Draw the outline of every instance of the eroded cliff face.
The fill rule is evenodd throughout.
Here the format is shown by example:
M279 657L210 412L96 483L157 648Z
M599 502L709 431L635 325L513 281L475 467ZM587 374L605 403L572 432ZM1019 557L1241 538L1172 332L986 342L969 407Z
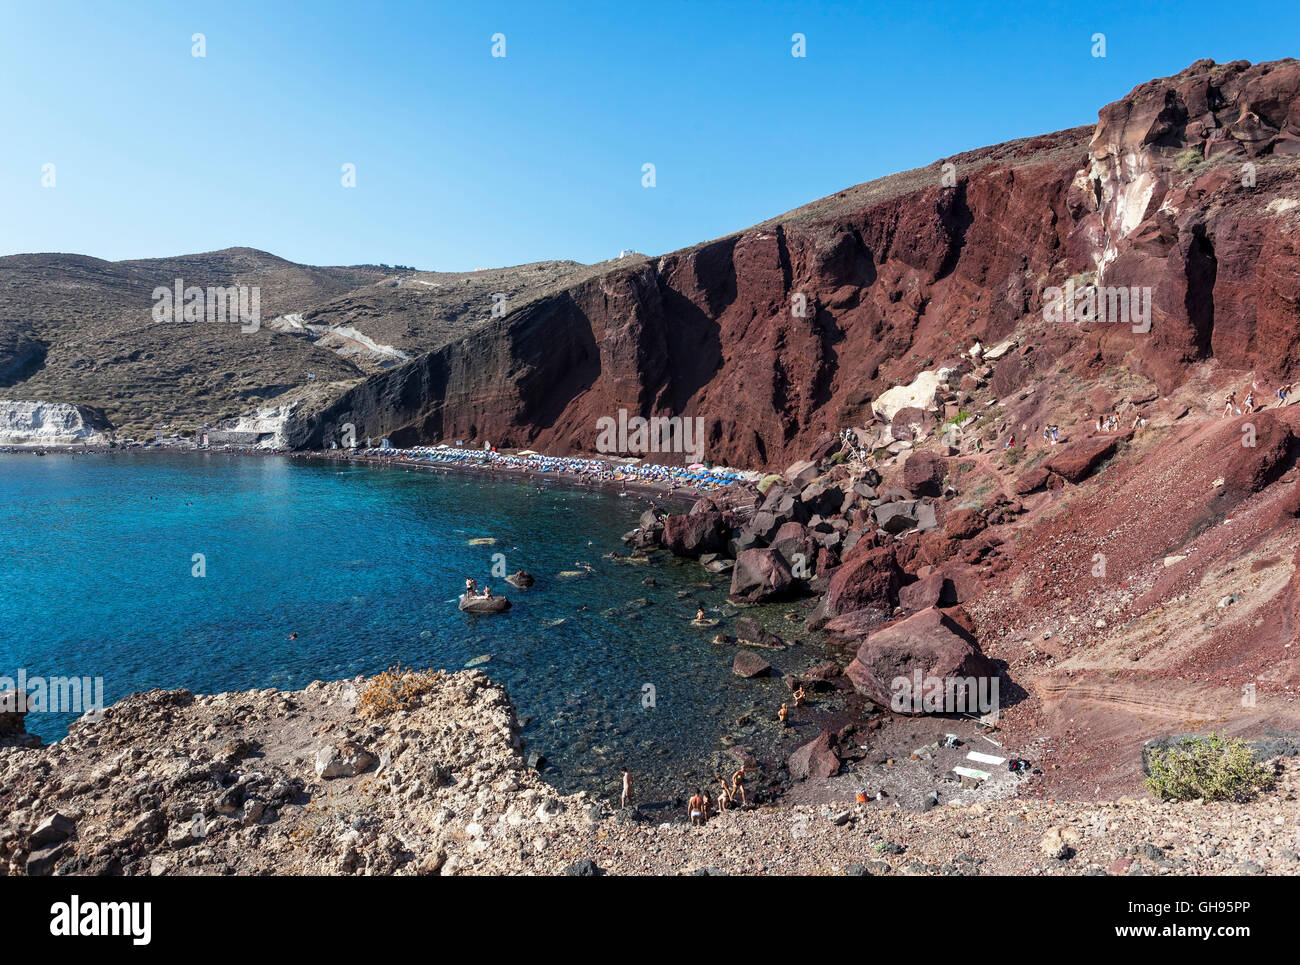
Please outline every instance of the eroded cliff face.
M37 401L0 399L0 446L37 447L55 445L104 445L110 441L111 427L101 411L90 407Z
M1153 295L1151 333L1125 333L1120 326L1086 334L1107 362L1127 361L1168 391L1184 379L1189 364L1215 358L1226 369L1252 370L1265 379L1287 375L1300 359L1300 326L1296 326L1296 301L1300 291L1300 268L1296 244L1300 195L1297 158L1300 153L1300 62L1216 64L1202 60L1174 77L1149 82L1103 110L1091 143L1089 167L1078 172L1071 190L1070 260L1080 272L1094 272L1100 286L1149 286Z
M960 352L971 338L998 338L1013 328L1064 251L1067 188L1085 153L1083 131L1019 147L1024 156L989 162L945 188L939 166L922 174L928 186L857 210L810 222L775 223L594 279L494 321L457 343L366 381L295 427L293 444L317 447L339 438L343 424L353 424L359 437L387 435L399 444L462 438L562 452L594 451L598 419L625 409L632 415L680 415L704 419L707 458L736 465L760 465L785 459L822 431L862 422L874 394L928 364Z
M338 440L344 424L355 426L358 437L387 435L398 444L464 439L564 453L594 451L601 417L675 415L703 419L706 459L747 467L785 465L823 432L864 423L873 396L965 351L974 340L996 341L1042 310L1045 291L1066 281L1151 289L1151 331L1107 323L1072 325L1042 342L1036 355L999 368L998 387L1008 393L1053 362L1081 372L1122 363L1150 377L1166 392L1186 378L1189 366L1213 357L1227 367L1280 375L1300 360L1300 327L1294 324L1300 277L1295 238L1300 140L1300 62L1223 66L1202 60L1175 77L1149 82L1101 111L1099 124L952 158L952 179L939 164L910 173L889 192L855 189L734 236L611 272L507 314L453 344L357 385L331 405L298 419L288 431L292 445L318 447Z

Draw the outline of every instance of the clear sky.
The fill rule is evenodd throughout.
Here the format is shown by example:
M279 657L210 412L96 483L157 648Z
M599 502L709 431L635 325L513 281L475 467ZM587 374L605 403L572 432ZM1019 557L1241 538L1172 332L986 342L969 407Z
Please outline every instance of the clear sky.
M711 2L317 2L121 3L0 0L0 254L61 250L112 259L162 256L245 245L312 264L386 263L455 271L557 258L596 262L629 247L652 255L729 233L847 186L983 145L1095 121L1098 108L1148 79L1176 72L1198 58L1267 60L1300 54L1300 2L1039 3ZM355 164L356 188L341 186L343 164ZM1106 57L1093 57L1093 34L1106 34ZM806 57L791 56L795 32L806 36ZM641 186L645 163L655 164L655 188ZM505 58L492 57L494 33L505 35ZM204 34L206 57L192 56L193 34ZM53 164L54 187L41 186L46 164Z

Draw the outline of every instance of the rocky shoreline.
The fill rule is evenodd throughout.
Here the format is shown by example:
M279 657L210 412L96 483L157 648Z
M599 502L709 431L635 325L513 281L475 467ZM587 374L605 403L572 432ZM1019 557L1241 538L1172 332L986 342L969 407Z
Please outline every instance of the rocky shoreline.
M314 683L297 693L266 690L199 696L183 691L137 693L105 710L99 722L76 722L66 739L45 747L25 746L10 714L0 756L0 852L11 874L227 875L232 874L904 874L1296 874L1300 869L1295 832L1300 771L1293 759L1277 762L1278 788L1248 803L1163 803L1125 798L1088 802L1005 800L995 803L960 795L922 814L881 802L855 803L840 797L814 804L777 804L716 815L704 828L689 828L682 814L618 810L585 794L559 795L528 766L509 696L479 671Z

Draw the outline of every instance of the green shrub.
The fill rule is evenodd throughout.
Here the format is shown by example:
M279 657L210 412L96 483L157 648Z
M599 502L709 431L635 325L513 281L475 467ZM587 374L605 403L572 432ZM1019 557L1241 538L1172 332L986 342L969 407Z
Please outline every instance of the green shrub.
M1149 757L1149 776L1146 780L1147 787L1160 799L1187 800L1241 800L1273 786L1275 778L1268 770L1255 761L1249 746L1242 740L1212 733L1208 738L1185 738L1172 747L1152 751Z
M1200 165L1204 158L1202 150L1197 148L1188 148L1178 153L1174 159L1176 169L1181 173L1185 173Z

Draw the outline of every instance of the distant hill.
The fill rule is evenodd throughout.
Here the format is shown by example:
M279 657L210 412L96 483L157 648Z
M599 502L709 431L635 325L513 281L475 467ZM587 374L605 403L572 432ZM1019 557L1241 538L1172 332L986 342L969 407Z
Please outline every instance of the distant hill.
M348 326L376 342L415 356L457 338L491 315L492 292L503 291L514 305L580 277L588 268L573 262L544 263L482 272L444 274L374 266L316 267L297 264L253 248L232 249L166 258L111 262L76 254L24 254L0 258L0 389L8 397L99 406L124 435L137 435L158 424L195 425L236 417L269 400L303 387L326 397L393 362L346 338L325 337L314 326ZM153 315L155 287L173 288L179 278L188 287L256 286L260 297L261 330L243 333L236 324L157 323ZM283 315L303 316L303 328L274 324Z

